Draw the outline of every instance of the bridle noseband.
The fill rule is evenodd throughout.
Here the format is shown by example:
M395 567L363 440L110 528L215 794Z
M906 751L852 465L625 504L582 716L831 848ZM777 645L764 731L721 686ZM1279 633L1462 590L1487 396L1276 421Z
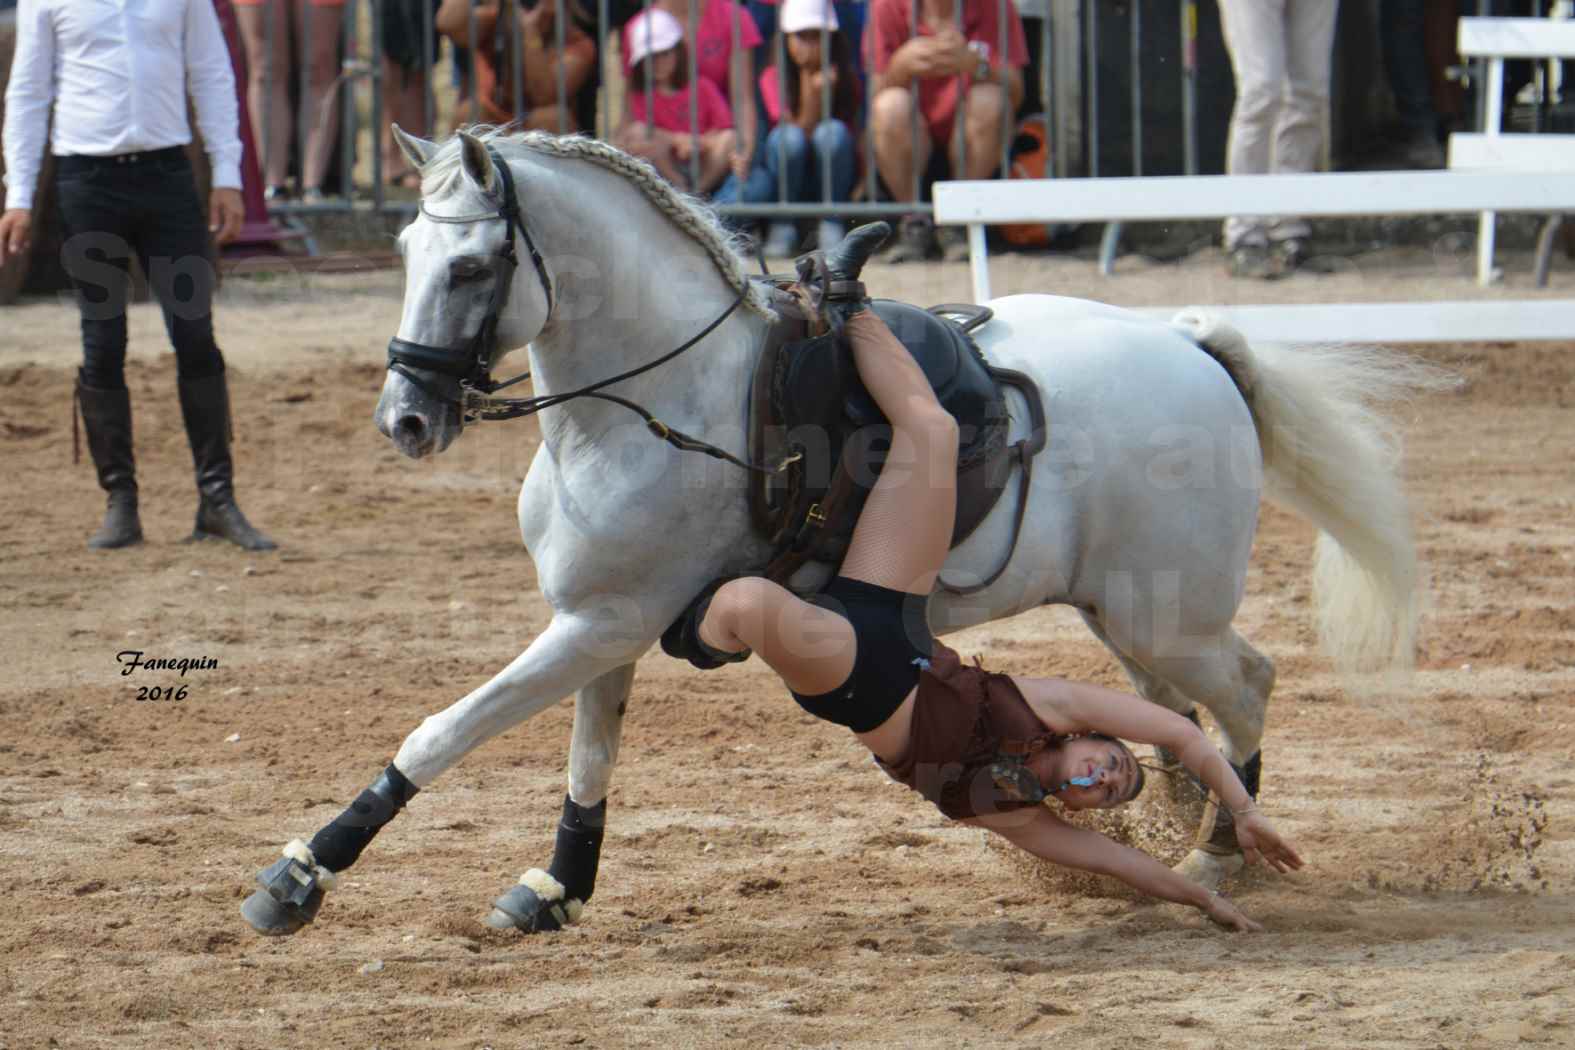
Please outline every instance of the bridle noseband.
M388 366L429 395L459 408L461 427L472 421L517 419L578 397L593 397L621 405L641 415L651 433L682 451L698 451L757 473L778 473L802 456L796 451L772 466L749 463L718 447L674 430L637 403L599 390L660 366L698 344L725 321L748 297L750 281L742 279L737 295L721 314L685 343L652 361L609 378L572 391L525 398L498 398L492 394L530 378L529 370L504 382L491 379L490 367L497 348L497 328L518 263L514 247L514 230L522 236L545 293L549 320L554 306L553 287L542 257L522 219L511 171L493 145L485 147L501 182L499 210L451 217L432 214L421 202L421 213L434 222L457 224L495 220L504 221L507 234L500 255L502 259L486 313L476 333L461 347L441 347L392 338L388 348ZM416 372L434 373L451 381L436 388Z

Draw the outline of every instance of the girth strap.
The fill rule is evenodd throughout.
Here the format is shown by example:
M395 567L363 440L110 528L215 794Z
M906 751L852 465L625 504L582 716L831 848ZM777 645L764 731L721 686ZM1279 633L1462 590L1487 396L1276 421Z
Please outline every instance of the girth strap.
M988 588L998 580L1012 560L1028 506L1032 472L1032 460L1046 445L1046 422L1042 403L1035 385L1029 377L1018 371L991 366L989 370L992 376L1003 383L1017 388L1027 402L1030 419L1029 434L1013 444L1008 451L1016 461L1019 474L1018 498L1007 553L992 573L980 583L969 585L955 585L938 576L937 585L948 593L963 596L976 594Z

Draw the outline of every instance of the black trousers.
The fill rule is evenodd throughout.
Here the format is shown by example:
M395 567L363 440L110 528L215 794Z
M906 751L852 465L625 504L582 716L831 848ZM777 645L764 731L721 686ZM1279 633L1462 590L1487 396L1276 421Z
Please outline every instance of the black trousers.
M75 286L84 348L83 380L90 388L123 390L130 260L135 255L161 308L182 378L195 379L222 373L224 365L214 338L211 314L217 274L210 252L209 235L189 160L182 147L111 157L57 157L56 190L64 237L63 263Z

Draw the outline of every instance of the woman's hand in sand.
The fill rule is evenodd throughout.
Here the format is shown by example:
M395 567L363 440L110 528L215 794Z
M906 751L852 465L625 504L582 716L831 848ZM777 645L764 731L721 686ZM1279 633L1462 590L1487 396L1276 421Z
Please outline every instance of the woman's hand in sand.
M1303 867L1303 860L1293 846L1280 835L1260 812L1254 808L1235 814L1235 827L1237 840L1247 861L1269 867L1283 874Z
M1219 925L1236 932L1259 932L1263 929L1260 924L1246 916L1227 898L1215 891L1210 891L1207 901L1202 909L1209 919Z

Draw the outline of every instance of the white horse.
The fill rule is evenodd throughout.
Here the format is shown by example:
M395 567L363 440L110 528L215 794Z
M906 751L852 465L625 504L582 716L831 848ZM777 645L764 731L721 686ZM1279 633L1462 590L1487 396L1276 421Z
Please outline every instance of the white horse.
M985 579L1008 554L1009 567L987 590L963 597L938 589L930 603L937 632L960 629L1050 603L1072 605L1126 669L1141 696L1187 716L1200 704L1216 718L1228 759L1254 773L1274 665L1231 628L1243 591L1261 495L1294 509L1320 528L1315 575L1323 642L1344 667L1380 668L1406 664L1413 645L1415 559L1391 431L1371 406L1406 392L1413 378L1404 365L1373 353L1249 348L1237 331L1190 312L1167 324L1091 301L1021 294L990 302L995 318L974 334L990 362L1026 373L1039 385L1049 423L1049 447L1035 460L1025 524L1013 548L1016 484L948 561L942 577L954 583ZM479 131L436 144L398 134L423 176L422 213L399 236L408 276L399 338L411 344L460 348L473 339L492 305L491 266L509 237L541 259L515 268L495 338L499 354L526 346L536 395L573 391L648 363L686 342L738 300L738 308L688 352L610 388L677 429L745 458L746 389L771 310L711 213L670 189L647 165L595 140ZM526 650L485 684L418 725L393 760L412 794L490 738L576 692L564 828L599 808L608 792L636 662L707 581L763 563L768 552L750 525L743 470L657 442L624 405L582 397L540 411L542 442L519 494L518 522L553 619ZM440 376L391 366L376 412L377 427L411 458L438 454L462 434L461 416ZM590 850L566 860L564 831L551 872L527 872L529 914L503 917L524 930L575 920L594 877L600 830ZM1194 849L1180 870L1211 887L1241 865L1241 855ZM506 195L518 192L521 230L496 218ZM1016 392L1009 394L1015 441L1029 416Z

